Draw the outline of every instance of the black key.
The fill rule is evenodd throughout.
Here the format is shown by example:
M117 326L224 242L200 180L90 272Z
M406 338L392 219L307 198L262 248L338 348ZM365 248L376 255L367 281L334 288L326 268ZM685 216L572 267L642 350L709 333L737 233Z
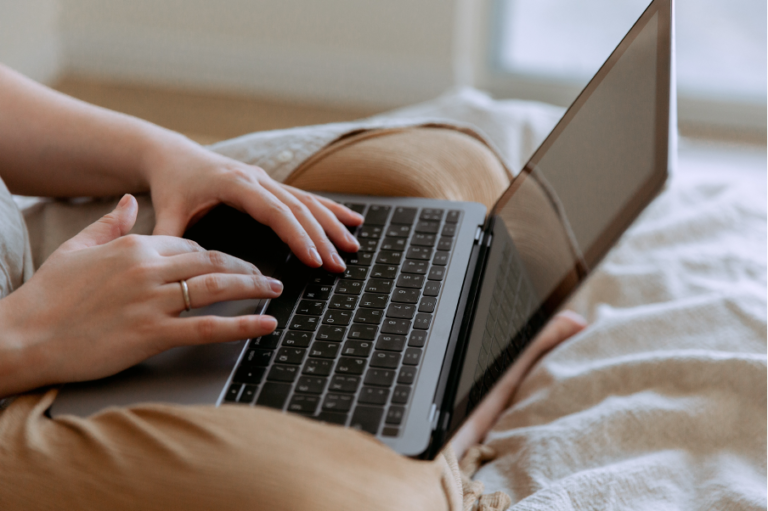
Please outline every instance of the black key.
M272 366L267 376L267 381L289 382L293 382L296 378L299 372L299 368L297 366L287 365L276 365L278 364Z
M421 289L424 283L425 277L422 275L405 274L401 274L397 280L397 288L404 288Z
M386 307L388 296L383 294L379 294L365 293L362 297L360 303L361 307L383 309Z
M312 415L316 412L320 397L311 395L294 395L289 404L286 410L296 413Z
M300 365L303 361L306 350L299 348L293 348L283 347L278 350L275 362L283 364L287 364Z
M308 358L304 365L302 373L306 375L323 376L327 376L330 374L333 367L333 360L312 358Z
M366 363L366 359L346 357L341 357L337 363L336 368L336 373L359 375L364 371Z
M381 321L383 317L383 310L379 309L373 309L361 308L357 310L354 318L354 322L357 323L374 324L378 325Z
M291 384L267 382L264 386L255 404L278 409L282 409L286 401L291 389Z
M236 402L242 386L240 383L233 383L229 388L225 395L224 400L228 402Z
M436 307L437 299L433 297L425 297L421 299L418 311L420 312L433 313Z
M307 376L301 376L297 382L295 391L297 392L311 394L322 394L327 382L327 378Z
M405 407L401 406L390 406L386 416L385 423L393 425L400 425L403 419L405 412Z
M460 218L460 211L458 210L450 210L447 215L446 219L446 223L453 224L459 223L458 222Z
M400 303L412 303L414 304L418 302L420 291L415 289L396 288L392 296L392 301Z
M382 227L378 225L364 225L359 232L358 237L364 239L379 239L383 231Z
M419 260L429 261L432 256L432 249L428 247L410 246L406 254L406 259L410 259Z
M334 284L338 275L321 269L317 269L310 275L309 282L310 284L323 285L329 285L329 286Z
M413 246L434 247L436 238L435 234L430 234L416 233L411 240L411 245Z
M431 326L432 315L427 313L417 313L413 325L414 329L426 330Z
M360 247L359 252L375 252L378 246L379 240L377 239L359 239Z
M274 352L270 350L255 349L251 349L247 351L247 352L242 362L243 366L260 366L264 367L268 366Z
M353 324L350 328L349 334L346 339L363 340L374 340L378 331L378 327L360 324Z
M275 330L270 334L257 338L251 340L249 347L253 348L257 348L272 349L277 347L283 332L280 330Z
M344 203L344 206L352 210L357 213L362 215L364 210L365 210L365 205L363 204L351 203Z
M424 292L424 296L428 296L435 297L439 295L441 284L437 281L429 281L425 287Z
M401 252L406 248L407 244L407 238L388 237L383 240L381 248L383 250L392 251L396 251Z
M249 404L252 403L255 397L258 387L254 385L245 385L245 386L238 400L239 403L245 403Z
M398 237L407 238L410 234L411 227L408 225L392 225L386 230L385 235L388 237Z
M346 327L337 326L323 325L319 327L319 328L315 336L315 340L335 341L339 342L343 339L346 332Z
M234 382L242 383L255 384L255 385L260 384L267 369L263 367L244 367L240 366L233 377Z
M321 315L324 310L325 306L325 302L321 301L302 300L297 308L296 312L297 314L312 315Z
M401 355L397 353L381 351L375 351L372 356L370 362L370 366L387 369L394 369L398 367L400 361Z
M417 211L417 208L397 207L394 212L392 218L390 222L393 224L405 224L410 225L414 222Z
M419 218L424 221L440 221L442 218L444 210L440 209L428 208L423 209Z
M391 303L387 311L387 317L389 318L412 319L415 313L415 309L416 309L414 305L407 304Z
M376 344L376 349L379 350L395 351L400 352L402 351L405 345L406 337L399 335L382 334L380 335Z
M443 236L451 237L455 236L456 230L457 230L457 226L456 224L452 224L446 223L443 228L441 234Z
M271 300L265 314L275 317L277 321L277 329L285 328L298 298L298 296L292 297L295 299L285 298L282 295L280 298Z
M441 237L437 245L438 250L444 250L448 251L451 250L453 241L452 238L448 237Z
M344 413L328 412L323 411L314 418L318 420L326 423L344 426L346 423L348 414Z
M385 294L389 294L395 281L388 279L369 279L365 288L365 291L371 293Z
M441 251L439 250L435 252L435 255L432 261L433 265L442 266L447 266L450 254L450 253L446 251Z
M350 323L352 316L352 312L348 311L338 310L328 310L323 319L323 323L326 324L346 326Z
M403 365L410 365L414 366L419 364L422 354L422 350L418 348L407 348L404 354L403 359Z
M351 408L355 396L348 394L328 394L323 403L323 410L327 411L342 412L348 412Z
M432 281L442 281L445 275L445 268L438 266L433 266L429 272L428 279Z
M399 335L406 335L410 329L411 321L406 319L394 319L386 318L382 327L382 333L387 333Z
M397 273L398 267L394 265L389 265L375 264L370 274L371 278L394 279Z
M408 345L414 347L422 347L426 344L427 332L423 331L415 330L410 334Z
M290 322L290 327L292 330L296 330L313 331L317 328L320 318L316 316L309 316L295 315Z
M382 435L384 436L391 437L395 437L399 436L399 428L389 426L391 427L384 427L382 430Z
M366 266L370 266L373 260L373 253L360 251L356 253L348 254L345 257L347 264L351 265Z
M335 359L339 349L340 344L339 343L323 341L316 341L312 346L309 351L309 356L314 357Z
M393 264L397 265L400 263L403 254L402 251L395 251L383 250L379 252L375 263L384 264Z
M415 381L416 373L417 369L412 366L403 366L400 371L397 381L398 384L406 384L410 385Z
M344 345L342 351L342 355L347 356L363 357L367 358L370 353L373 346L373 341L347 341Z
M387 221L391 207L390 206L376 205L370 205L365 216L365 224L370 225L385 225Z
M431 234L435 234L439 232L440 222L436 221L428 221L420 220L416 225L415 232L420 233Z
M365 406L359 405L355 409L350 422L350 427L367 432L371 434L376 435L378 431L381 420L384 410L382 407Z
M333 286L325 285L309 285L306 289L303 296L307 299L318 300L327 300L330 295Z
M339 374L333 376L328 391L350 393L355 393L360 383L360 376L354 376L338 375Z
M358 399L358 403L378 405L386 405L389 397L389 389L378 387L368 387L364 386L361 390Z
M353 310L357 302L358 298L355 296L336 294L334 294L331 298L329 302L329 308L332 309Z
M394 392L392 396L392 403L397 404L407 404L410 395L411 387L407 386L399 386L399 385L395 387Z
M367 276L368 268L363 266L347 266L343 276L344 279L364 280Z
M402 273L425 275L427 273L429 266L429 262L425 261L406 260L402 267Z
M363 288L363 281L356 280L352 280L344 279L339 282L336 287L336 292L342 294L355 295L359 295Z
M373 368L368 370L364 382L367 385L390 387L394 380L396 373L395 371L387 369L375 369Z

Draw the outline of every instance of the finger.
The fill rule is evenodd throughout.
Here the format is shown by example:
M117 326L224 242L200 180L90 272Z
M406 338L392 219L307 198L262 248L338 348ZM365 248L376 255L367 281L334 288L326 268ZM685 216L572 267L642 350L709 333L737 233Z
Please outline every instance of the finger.
M71 239L62 245L62 249L66 251L86 248L105 244L127 234L135 223L138 211L138 203L132 195L126 194L121 199L114 210L87 227Z
M569 310L564 310L555 315L545 326L534 341L543 350L547 351L586 328L587 323L581 315Z
M281 282L272 278L259 275L248 275L211 273L187 279L188 292L190 303L190 308L200 308L211 304L225 301L250 299L276 298L281 294L283 287ZM182 287L177 281L163 285L161 291L165 297L165 301L174 312L180 312L186 308Z
M156 224L153 230L153 235L157 235L174 236L178 237L183 235L187 225L188 219L183 211L172 208L167 208L160 211L156 211Z
M345 270L346 266L332 242L328 238L323 228L307 207L292 194L279 184L270 180L264 182L263 185L267 189L280 200L289 207L295 217L301 224L314 243L322 258L323 265L327 270L335 272L341 272Z
M146 240L149 247L153 249L160 255L168 257L184 254L193 253L204 253L206 250L194 241L188 239L171 236L160 235L156 236L153 235Z
M343 205L324 197L310 193L288 185L284 185L282 186L296 195L299 192L310 195L314 198L334 214L344 225L353 226L357 226L362 224L364 220L363 216L355 212Z
M182 279L188 279L201 275L212 273L223 273L261 276L261 272L255 265L230 255L217 251L202 251L193 253L185 253L169 257L164 261L162 274L166 282L176 282Z
M357 252L360 247L359 243L354 237L332 212L321 203L316 196L296 189L288 189L292 194L306 206L324 230L331 241L342 250L346 252Z
M176 345L187 345L237 341L267 335L275 330L277 323L273 317L258 315L246 315L230 318L215 316L203 316L174 319L168 331L168 338Z

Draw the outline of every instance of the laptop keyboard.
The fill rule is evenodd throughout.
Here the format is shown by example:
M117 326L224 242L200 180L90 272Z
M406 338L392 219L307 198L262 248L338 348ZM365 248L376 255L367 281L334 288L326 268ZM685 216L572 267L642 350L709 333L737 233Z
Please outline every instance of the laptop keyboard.
M348 268L343 275L310 269L291 256L280 277L285 287L280 298L271 301L266 313L277 318L278 326L272 334L251 340L225 395L224 402L265 406L301 414L326 422L348 426L384 436L397 437L404 422L448 266L461 213L457 210L354 204L345 204L365 217L364 225L351 230L361 244L360 252L344 255Z

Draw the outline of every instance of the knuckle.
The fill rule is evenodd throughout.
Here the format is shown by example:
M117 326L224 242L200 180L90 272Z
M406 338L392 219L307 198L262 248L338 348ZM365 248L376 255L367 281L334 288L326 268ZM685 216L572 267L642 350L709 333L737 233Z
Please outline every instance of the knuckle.
M200 340L204 342L209 342L213 341L215 336L216 330L216 322L215 318L211 317L201 317L197 324L197 335Z
M208 251L207 254L208 261L213 268L219 269L223 269L226 267L227 259L226 255L223 252L215 251Z
M269 213L269 217L274 219L292 216L292 212L289 207L282 202L275 199L271 201L268 205Z
M224 287L224 283L222 277L216 274L209 274L204 277L203 282L203 286L206 292L211 295L216 296L221 293Z

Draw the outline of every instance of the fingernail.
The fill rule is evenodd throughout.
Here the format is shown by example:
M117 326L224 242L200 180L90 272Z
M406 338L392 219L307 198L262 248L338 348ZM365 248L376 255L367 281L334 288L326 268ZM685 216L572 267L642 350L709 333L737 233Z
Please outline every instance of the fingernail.
M323 263L322 259L319 253L315 247L310 248L310 256L313 260L318 266L322 265Z
M364 217L362 215L355 212L354 213L359 221L359 223L363 223L364 219Z
M272 291L278 294L282 292L283 288L283 284L278 280L271 278L267 278L267 280Z
M341 258L339 254L335 253L331 256L334 263L335 263L345 269L346 269L346 265L342 258Z
M351 233L347 232L346 232L345 236L346 240L354 245L359 251L360 245L358 241Z
M277 325L277 321L274 317L268 316L260 316L260 321L262 328L271 330L272 331L276 329Z
M125 194L120 200L117 205L118 208L120 208L124 206L128 203L130 195L131 194Z

